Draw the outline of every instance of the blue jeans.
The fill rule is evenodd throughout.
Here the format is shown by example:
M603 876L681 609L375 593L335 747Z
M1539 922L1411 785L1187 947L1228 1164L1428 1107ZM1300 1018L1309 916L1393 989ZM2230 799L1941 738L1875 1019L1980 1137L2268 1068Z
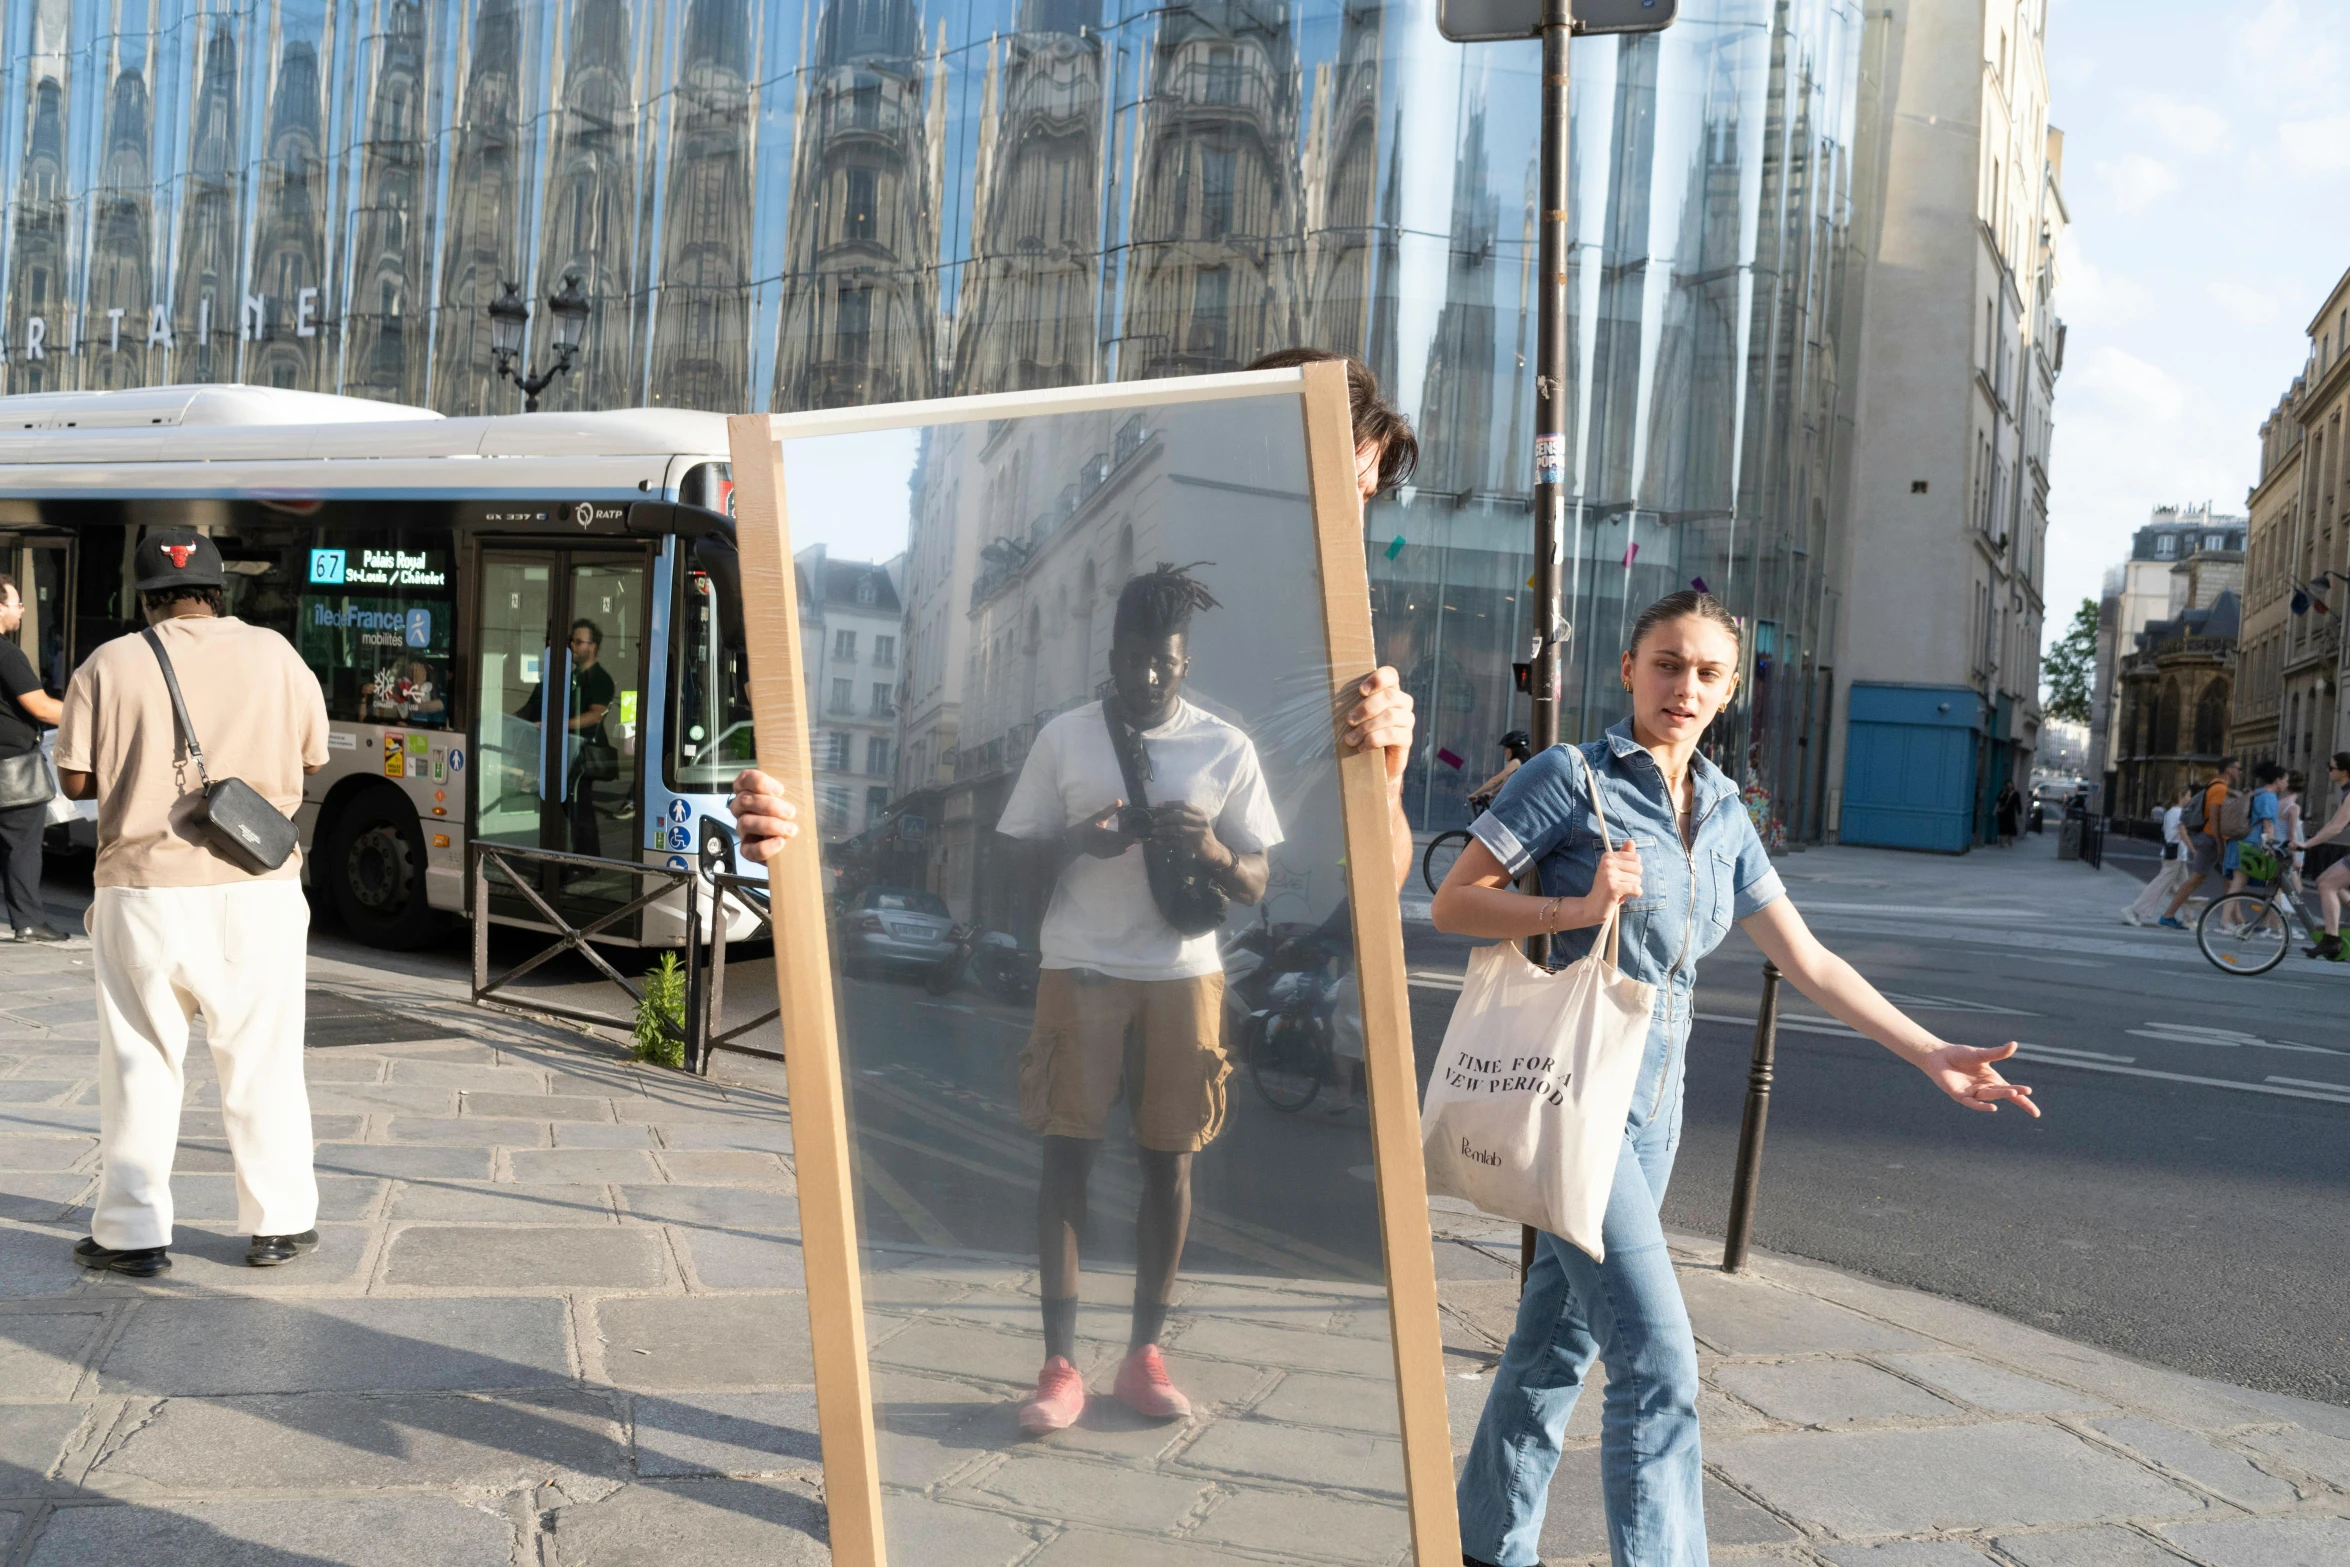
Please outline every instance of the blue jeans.
M1541 1233L1515 1323L1457 1488L1463 1545L1468 1556L1505 1567L1536 1564L1549 1484L1560 1457L1563 1434L1594 1360L1606 1363L1601 1453L1605 1508L1614 1567L1705 1567L1707 1561L1697 1403L1699 1374L1692 1332L1658 1215L1681 1131L1683 1057L1690 1019L1683 999L1676 1017L1654 1020L1603 1224L1604 1264L1552 1234Z

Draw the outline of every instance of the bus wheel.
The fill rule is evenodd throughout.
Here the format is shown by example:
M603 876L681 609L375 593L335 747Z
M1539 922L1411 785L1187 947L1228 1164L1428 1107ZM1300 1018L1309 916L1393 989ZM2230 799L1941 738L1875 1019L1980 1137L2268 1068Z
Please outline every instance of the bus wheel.
M425 844L415 811L396 789L378 788L367 792L344 810L321 864L335 907L351 936L379 949L406 950L426 944L436 935L438 921L427 900Z

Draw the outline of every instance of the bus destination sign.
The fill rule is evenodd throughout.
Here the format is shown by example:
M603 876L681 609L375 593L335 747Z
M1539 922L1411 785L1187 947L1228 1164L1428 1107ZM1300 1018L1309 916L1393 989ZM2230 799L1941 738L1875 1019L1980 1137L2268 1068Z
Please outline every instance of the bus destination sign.
M437 557L440 552L387 549L350 550L317 548L309 551L309 583L313 585L409 588L438 588L447 586L445 563Z

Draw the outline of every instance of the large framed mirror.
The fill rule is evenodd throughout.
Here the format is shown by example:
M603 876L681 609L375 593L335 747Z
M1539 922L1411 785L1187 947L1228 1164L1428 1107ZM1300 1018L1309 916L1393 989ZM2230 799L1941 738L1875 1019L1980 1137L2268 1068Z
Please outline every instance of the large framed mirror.
M1250 1560L1448 1566L1459 1552L1383 757L1346 748L1339 718L1374 663L1347 394L1339 365L730 421L759 758L799 805L804 835L773 864L777 954L833 1552L847 1567L1113 1567Z

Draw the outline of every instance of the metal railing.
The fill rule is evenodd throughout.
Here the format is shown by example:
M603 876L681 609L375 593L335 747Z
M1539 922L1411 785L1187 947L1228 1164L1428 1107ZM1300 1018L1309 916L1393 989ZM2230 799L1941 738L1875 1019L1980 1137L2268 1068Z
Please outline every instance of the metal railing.
M702 847L715 902L709 951L709 977L701 998L707 1013L700 1027L701 1049L688 1065L699 1075L708 1076L710 1054L722 1050L779 1062L786 1058L781 1050L769 1050L740 1043L741 1036L781 1019L781 1003L749 1021L719 1032L724 1016L726 967L729 941L728 899L737 898L760 918L762 931L772 931L772 912L765 880L742 877L716 868L732 857L721 858L712 841L706 838Z
M473 1004L526 1015L550 1016L633 1031L644 991L620 973L592 944L602 933L681 886L684 892L686 1001L682 1026L664 1017L663 1030L680 1042L688 1069L703 1070L705 1019L702 991L701 881L697 871L477 840L472 846L473 959L471 993ZM617 874L654 885L583 925L575 925L517 865L582 870L598 875ZM509 991L508 987L566 952L577 952L630 999L630 1011L623 1015ZM489 969L491 867L555 932L554 939L527 959L491 979Z

